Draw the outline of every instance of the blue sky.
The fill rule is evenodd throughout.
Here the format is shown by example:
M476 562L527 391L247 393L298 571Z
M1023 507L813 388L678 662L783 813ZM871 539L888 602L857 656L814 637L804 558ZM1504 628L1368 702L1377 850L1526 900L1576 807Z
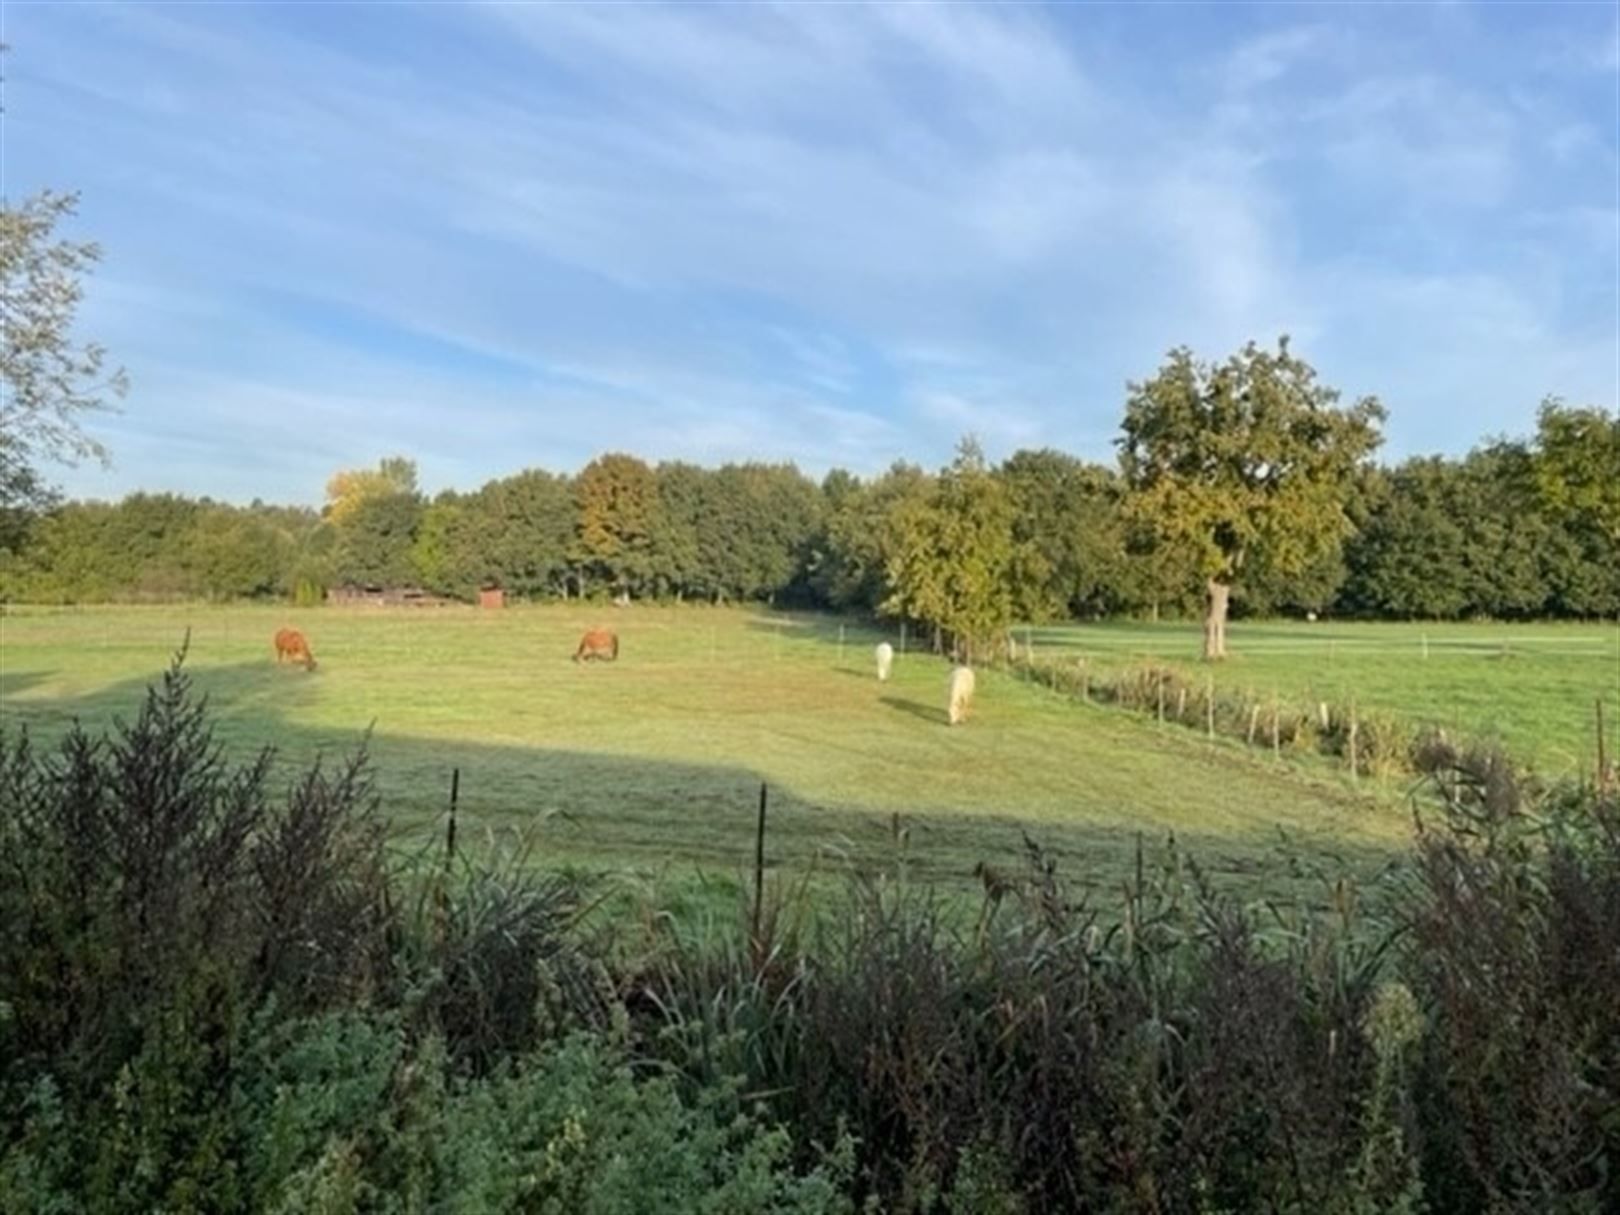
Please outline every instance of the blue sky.
M792 459L814 474L836 465L872 473L898 457L942 463L961 432L976 431L993 457L1044 444L1108 460L1128 380L1148 377L1178 343L1211 358L1282 332L1346 395L1377 394L1391 410L1385 456L1465 450L1486 433L1527 433L1544 394L1616 408L1620 385L1620 43L1615 4L1096 5L36 4L7 0L3 171L12 200L45 185L84 192L75 232L105 246L81 321L129 369L134 387L119 414L94 421L116 464L61 472L71 493L108 498L136 488L316 502L328 473L398 451L418 458L426 488L469 487L530 465L570 470L606 448L695 460Z

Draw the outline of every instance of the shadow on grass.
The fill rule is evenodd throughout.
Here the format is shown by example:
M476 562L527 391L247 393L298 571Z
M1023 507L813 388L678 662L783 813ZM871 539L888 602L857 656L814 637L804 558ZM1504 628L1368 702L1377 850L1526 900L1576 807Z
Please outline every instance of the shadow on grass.
M442 839L453 770L460 769L459 837L468 848L526 841L539 864L651 879L717 880L729 890L751 864L761 773L745 767L450 739L390 735L385 728L370 736L369 749L381 804L399 849L413 853ZM1017 812L971 813L921 805L904 812L814 801L785 786L770 786L766 865L787 872L868 877L904 866L911 878L968 892L977 861L1017 866L1027 832L1041 843L1075 889L1117 891L1144 842L1151 856L1166 837L1094 822L1024 821ZM195 689L208 697L218 741L231 761L245 760L267 745L277 752L276 780L289 781L319 755L335 759L365 742L367 722L359 719L349 728L316 727L292 718L317 695L322 675L266 662L189 669ZM1283 844L1278 835L1259 831L1242 835L1180 835L1176 843L1197 859L1215 884L1241 896L1328 906L1331 875L1370 876L1392 859L1389 851L1319 839ZM150 679L130 679L76 698L12 698L40 677L21 671L6 678L8 735L26 722L38 747L52 746L76 718L93 734L135 715ZM944 709L887 696L884 705L940 726L948 721Z
M870 667L857 668L848 666L840 666L832 668L833 673L855 678L865 682L877 682L875 664Z
M16 695L47 678L48 673L31 671L15 672L0 671L0 702Z
M891 696L880 698L880 704L936 725L949 725L949 716L945 709L929 706L919 702Z

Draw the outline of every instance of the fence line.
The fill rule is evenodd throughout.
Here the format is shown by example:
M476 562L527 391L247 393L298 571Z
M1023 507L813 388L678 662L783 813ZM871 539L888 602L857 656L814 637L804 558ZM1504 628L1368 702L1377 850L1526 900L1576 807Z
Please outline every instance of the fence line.
M1367 716L1352 696L1342 708L1315 697L1304 707L1286 704L1276 688L1264 697L1251 690L1222 692L1207 672L1201 690L1176 670L1148 663L1094 678L1087 657L1069 664L1054 661L1014 663L1008 669L1015 676L1079 699L1118 706L1203 731L1209 740L1222 733L1251 748L1264 747L1280 762L1285 752L1319 754L1342 760L1356 782L1361 776L1420 771L1459 753L1459 731L1391 712Z

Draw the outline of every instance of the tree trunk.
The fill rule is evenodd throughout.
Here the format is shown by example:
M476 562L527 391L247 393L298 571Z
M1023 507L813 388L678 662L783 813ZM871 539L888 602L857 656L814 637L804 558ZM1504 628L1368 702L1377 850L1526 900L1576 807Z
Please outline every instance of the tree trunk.
M1230 586L1211 577L1207 583L1208 602L1205 621L1203 657L1207 660L1218 660L1226 657L1226 629L1230 592Z

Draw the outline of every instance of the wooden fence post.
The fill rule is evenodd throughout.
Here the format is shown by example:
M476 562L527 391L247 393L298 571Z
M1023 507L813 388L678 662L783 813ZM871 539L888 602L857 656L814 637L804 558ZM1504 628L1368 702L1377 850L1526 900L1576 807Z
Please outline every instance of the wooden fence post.
M433 925L436 946L442 948L448 937L449 905L450 898L449 891L456 845L456 819L459 796L459 766L452 769L452 777L446 839L446 850L441 876L433 892Z
M1606 744L1603 708L1603 698L1599 697L1595 700L1597 748L1596 752L1597 762L1597 788L1601 792L1606 791L1608 780L1608 769L1606 755Z
M446 865L447 871L454 856L456 845L457 815L459 796L459 767L453 767L447 830Z
M1280 708L1278 695L1274 690L1271 730L1272 746L1274 757L1280 759L1280 741L1279 724Z
M1350 715L1348 739L1350 768L1353 781L1359 781L1358 730L1358 720L1355 701L1352 699L1350 706Z
M764 851L767 802L767 785L762 781L759 796L758 815L756 837L754 898L752 917L752 941L756 952L760 946L760 925L762 910Z
M839 631L839 640L838 661L841 666L844 660L845 636L845 625L840 622Z
M1250 712L1246 740L1247 745L1252 746L1260 712L1260 704L1251 700Z

